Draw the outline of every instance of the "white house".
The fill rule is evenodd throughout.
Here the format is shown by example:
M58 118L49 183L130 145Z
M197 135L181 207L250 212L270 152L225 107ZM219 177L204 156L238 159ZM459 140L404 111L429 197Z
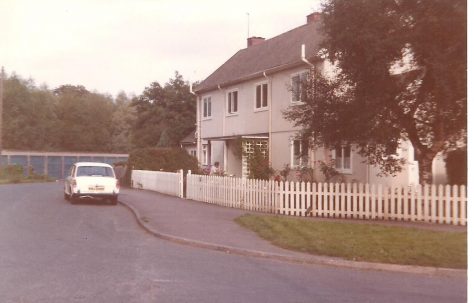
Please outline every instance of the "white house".
M321 39L319 13L314 13L307 16L306 24L267 40L260 37L247 38L247 48L240 50L196 87L197 105L197 158L202 165L209 165L219 161L227 174L244 177L248 174L247 159L238 152L241 147L248 153L258 146L267 152L272 167L277 170L282 170L287 164L294 171L304 166L313 168L316 180L324 180L317 160L328 161L335 158L336 168L344 176L346 181L389 184L395 182L401 184L418 184L418 165L411 145L407 142L400 145L398 154L407 160L407 165L397 177L378 177L378 169L365 163L360 155L356 154L351 146L345 146L335 150L327 150L323 149L309 150L304 142L297 140L298 129L294 128L291 123L283 118L282 111L301 101L299 91L302 78L311 67L324 68L325 64L316 56Z

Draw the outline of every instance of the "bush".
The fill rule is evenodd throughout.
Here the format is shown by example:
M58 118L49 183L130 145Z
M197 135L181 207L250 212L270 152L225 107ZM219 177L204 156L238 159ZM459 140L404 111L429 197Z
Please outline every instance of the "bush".
M137 149L131 152L128 159L127 172L125 181L129 186L131 177L131 170L143 170L158 171L175 172L182 168L185 172L190 169L193 173L197 173L199 169L197 159L186 152L185 150L176 148L144 148L140 149Z
M467 149L460 149L448 152L446 159L446 168L448 177L448 181L450 184L465 185L467 184Z
M254 153L248 155L249 177L251 179L269 180L274 173L274 171L269 164L268 156L262 153L259 149L255 149Z
M16 183L20 182L20 180L24 178L23 173L23 167L20 165L15 165L8 165L3 167L0 171L0 179L5 179L9 180L14 183Z

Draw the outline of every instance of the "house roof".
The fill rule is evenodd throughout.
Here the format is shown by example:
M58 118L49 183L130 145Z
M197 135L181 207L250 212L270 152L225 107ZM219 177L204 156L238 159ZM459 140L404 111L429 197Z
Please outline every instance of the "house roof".
M307 58L312 59L316 58L316 54L319 49L319 45L322 39L321 22L308 22L308 23L270 39L264 41L258 44L240 50L197 86L196 92L200 93L216 89L219 85L222 87L262 76L264 71L268 74L300 65L304 64L301 59L301 45L305 44Z
M194 130L191 132L179 142L182 144L195 144L196 142L195 133L196 131Z

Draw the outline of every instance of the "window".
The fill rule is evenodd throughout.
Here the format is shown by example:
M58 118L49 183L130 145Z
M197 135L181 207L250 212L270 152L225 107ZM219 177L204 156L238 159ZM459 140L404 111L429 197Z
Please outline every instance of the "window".
M302 100L302 94L304 90L304 85L305 81L307 81L308 72L301 72L303 73L296 74L291 77L291 88L292 96L291 101L294 102L301 102Z
M351 151L351 146L349 145L344 145L346 146L337 147L333 152L333 157L335 160L335 167L338 171L343 172L350 173L352 168L351 157L352 152Z
M207 165L208 163L208 146L209 145L206 144L202 145L202 150L203 156L202 163L203 165Z
M256 106L255 104L256 109L267 108L268 104L268 84L266 83L262 84L260 84L256 86L256 96L255 94Z
M227 104L228 104L227 108L227 112L228 114L232 114L237 113L238 109L238 91L235 90L235 91L228 92L227 97Z
M294 168L304 167L308 167L309 161L309 147L307 141L301 140L293 140L291 146L291 167Z
M114 174L112 168L108 167L96 166L79 166L77 169L76 177L85 176L93 176L110 177L114 177Z
M207 97L203 98L203 117L206 118L210 118L211 116L212 110L211 112L212 106L211 97Z

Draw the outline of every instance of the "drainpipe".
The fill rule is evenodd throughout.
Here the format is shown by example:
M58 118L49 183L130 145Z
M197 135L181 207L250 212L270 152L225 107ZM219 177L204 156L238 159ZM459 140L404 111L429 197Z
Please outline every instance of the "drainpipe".
M301 60L305 63L311 66L311 68L312 68L316 67L306 59L305 52L305 44L302 44L301 47Z
M308 64L311 68L312 69L316 68L315 67L312 63L307 60L305 53L305 44L302 44L301 47L301 59L304 63ZM312 167L314 166L313 164L315 157L314 152L315 154L315 150L312 150L311 153L310 162L310 167L314 168Z
M271 78L267 76L266 71L265 72L264 70L263 75L267 80L269 84L268 87L268 97L268 120L269 118L268 125L269 134L268 143L268 150L269 164L271 167L272 163L272 83Z
M202 155L201 132L201 113L200 108L201 110L201 104L199 96L193 90L192 83L190 83L190 93L195 96L196 96L196 134L197 136L196 140L197 144L196 149L197 158L199 165L203 165L201 159Z
M222 136L225 137L226 133L226 105L227 107L226 99L226 95L224 92L224 101L222 121ZM227 161L227 142L228 141L224 140L224 158L223 169L226 173L227 171ZM220 84L219 83L217 87L220 92L222 92L222 89Z

